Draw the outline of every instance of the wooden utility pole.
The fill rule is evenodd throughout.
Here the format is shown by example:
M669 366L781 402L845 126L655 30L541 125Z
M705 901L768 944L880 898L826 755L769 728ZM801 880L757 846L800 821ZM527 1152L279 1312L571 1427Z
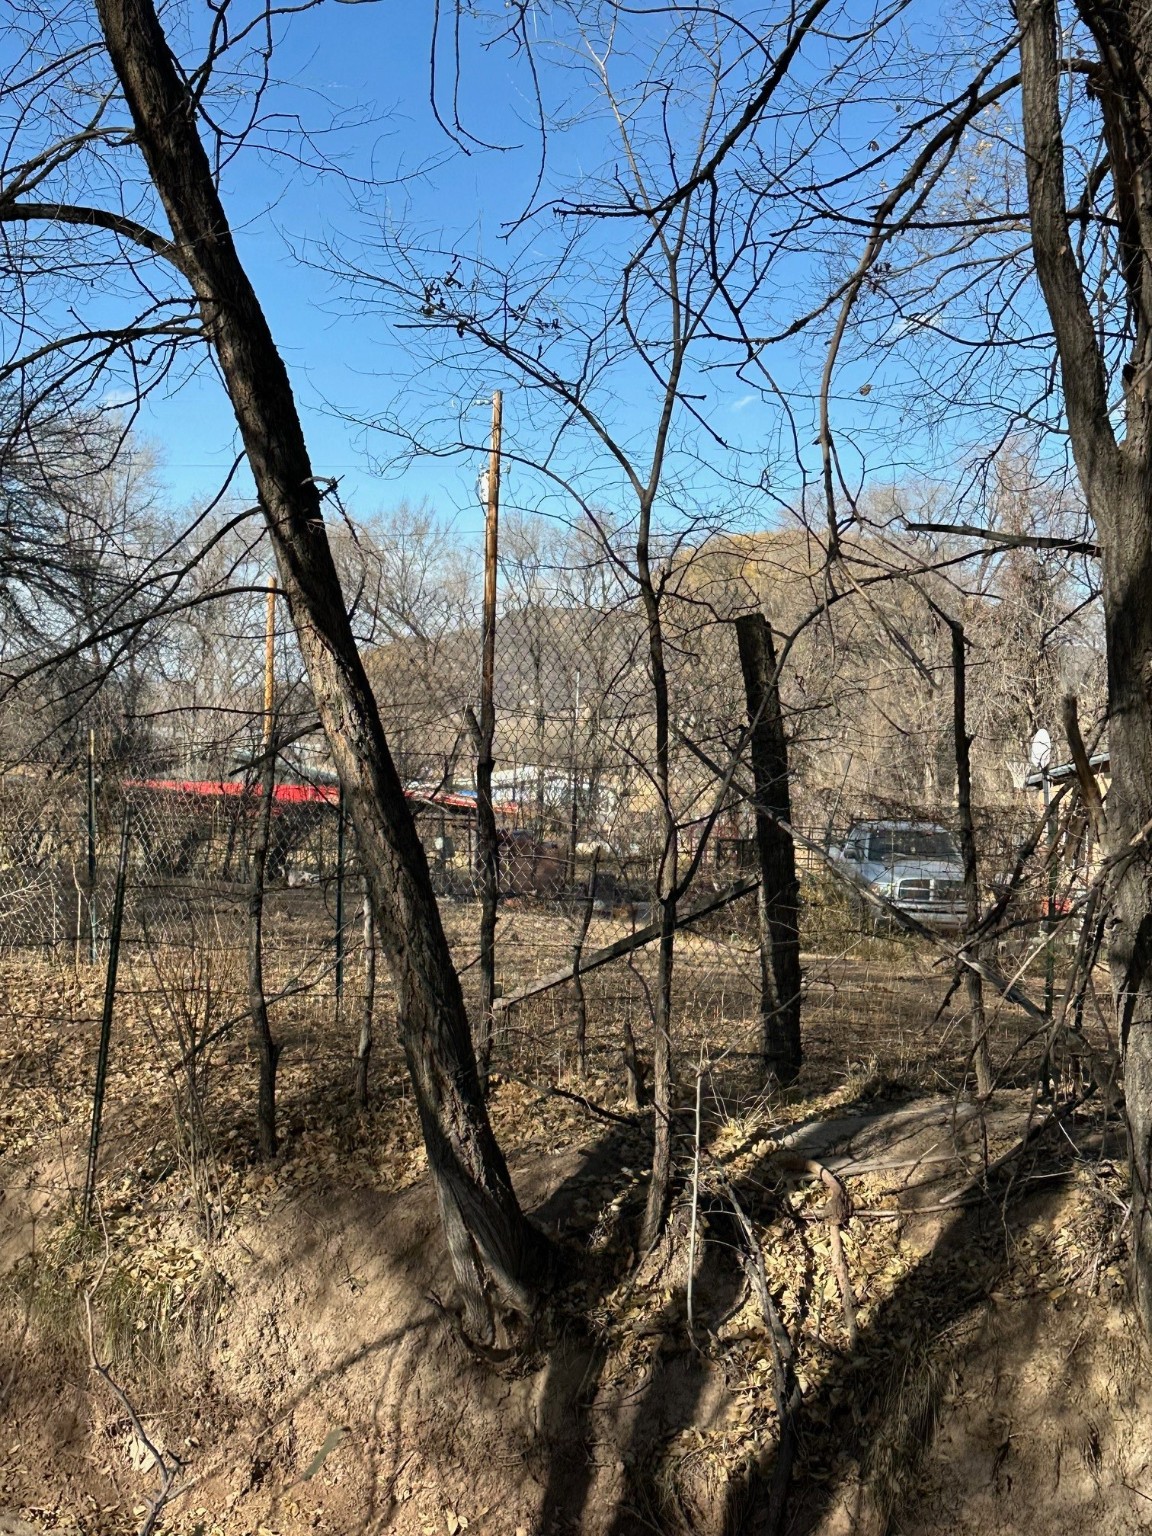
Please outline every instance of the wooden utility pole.
M257 1127L261 1154L266 1157L274 1157L277 1147L276 1108L276 1078L280 1049L271 1032L263 975L262 931L266 868L270 838L275 781L274 726L274 671L276 578L269 578L266 611L263 743L260 776L260 798L255 810L255 823L251 857L251 880L249 900L248 988L253 1045L258 1061Z
M269 577L266 604L263 737L263 748L265 755L270 751L273 737L274 701L274 671L276 612L276 576Z
M491 442L487 482L484 559L482 662L477 769L477 839L479 890L481 903L479 964L481 993L477 1059L482 1086L486 1091L493 1043L495 986L495 932L497 917L499 868L497 833L492 799L493 751L495 724L494 690L499 506L502 424L502 391L493 394Z
M787 825L791 820L788 759L778 687L776 658L770 628L763 614L739 616L736 627L751 733L750 745L755 794L756 841L760 867L759 914L762 995L761 1000L762 1049L766 1073L783 1086L795 1081L801 1068L801 977L798 920L798 888L794 843Z

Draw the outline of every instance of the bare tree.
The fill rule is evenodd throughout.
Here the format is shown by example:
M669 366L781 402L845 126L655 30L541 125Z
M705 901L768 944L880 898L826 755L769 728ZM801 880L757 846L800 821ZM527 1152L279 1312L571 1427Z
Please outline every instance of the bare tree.
M1068 45L1058 32L1054 0L1018 0L1022 105L1033 257L1055 338L1073 454L1100 545L1109 677L1109 732L1112 773L1106 820L1108 852L1114 861L1114 918L1108 958L1126 1055L1125 1085L1130 1135L1136 1296L1146 1330L1152 1331L1152 963L1152 697L1147 686L1152 667L1152 528L1148 498L1152 475L1152 404L1146 382L1152 356L1152 189L1149 146L1152 142L1152 7L1143 0L1117 7L1080 0L1075 44L1085 72L1069 74ZM1100 333L1085 291L1099 281L1087 271L1088 253L1071 238L1067 187L1072 175L1063 126L1068 80L1083 85L1103 142L1101 160L1084 193L1085 217L1104 217L1115 236L1106 246L1109 276L1119 288L1123 352Z
M706 193L684 197L670 214L661 206L663 189L678 180L680 151L666 140L664 112L681 87L668 84L668 56L644 57L641 85L615 83L618 40L576 9L570 17L590 89L618 148L626 197L641 230L623 258L602 259L597 214L588 211L589 187L577 188L569 202L562 246L544 272L530 246L522 268L463 258L442 248L421 249L381 230L379 249L357 264L333 254L368 303L427 333L429 351L445 362L443 348L452 347L454 364L466 378L486 352L524 385L514 397L532 446L517 448L518 432L505 421L506 462L535 479L544 503L559 502L564 520L593 534L640 617L648 728L635 768L651 792L654 892L660 916L655 985L652 989L655 1143L643 1242L653 1243L663 1227L671 1184L674 1104L673 983L678 907L699 866L707 835L684 857L683 822L710 825L692 782L687 805L681 804L673 724L675 654L668 615L684 576L681 552L706 541L709 532L734 514L712 504L713 480L704 491L698 478L701 461L717 440L696 405L718 314L726 311L727 257L718 261ZM692 71L695 94L687 157L699 170L716 121L717 61L687 49L681 63ZM616 392L633 368L647 381L644 427L616 419ZM576 307L564 301L575 271L595 273L595 292ZM731 476L724 489L737 506L756 494ZM591 489L593 477L613 485L603 502Z
M199 69L180 70L150 0L104 0L96 9L101 39L116 80L104 99L122 101L132 120L130 177L140 176L169 226L166 235L123 213L118 199L104 208L38 197L48 168L65 164L89 145L123 147L124 136L101 126L47 145L18 166L10 166L0 198L0 220L10 226L43 226L47 232L76 228L107 233L124 261L129 250L163 264L185 296L181 308L210 347L225 384L256 485L283 590L320 717L355 823L398 999L404 1043L454 1268L466 1302L469 1325L485 1340L493 1336L492 1296L530 1311L544 1276L546 1244L520 1210L481 1096L460 984L451 963L427 867L351 628L324 523L322 491L312 468L286 370L234 243L211 160L202 139L202 90L217 59L213 42ZM57 76L67 75L67 64L57 60Z

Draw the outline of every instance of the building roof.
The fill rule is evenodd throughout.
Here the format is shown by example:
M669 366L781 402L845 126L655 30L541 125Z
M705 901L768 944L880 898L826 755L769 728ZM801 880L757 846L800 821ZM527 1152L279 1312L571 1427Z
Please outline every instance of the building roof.
M1076 773L1075 763L1067 762L1043 770L1035 769L1024 778L1024 787L1032 789L1042 789L1046 779L1049 784L1058 784L1075 777ZM1105 751L1093 755L1089 760L1090 766L1095 774L1110 774L1110 753Z
M149 779L123 781L126 789L145 789L164 794L210 799L237 798L261 794L260 784L248 785L237 780ZM339 801L339 784L325 782L277 783L272 791L274 805L327 804L336 805ZM405 788L404 794L409 801L419 804L474 812L476 808L476 791L449 791L418 785ZM494 802L496 814L513 814L517 808L512 803Z

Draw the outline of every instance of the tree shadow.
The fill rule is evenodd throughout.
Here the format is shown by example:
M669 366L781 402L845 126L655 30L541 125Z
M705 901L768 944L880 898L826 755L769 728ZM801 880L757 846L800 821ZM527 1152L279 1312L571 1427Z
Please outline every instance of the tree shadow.
M1038 1189L1015 1178L1017 1170L1009 1166L982 1188L973 1183L966 1194L970 1200L945 1219L932 1245L861 1328L856 1351L838 1354L816 1391L802 1402L796 1421L800 1450L784 1518L770 1508L779 1441L728 1490L723 1527L732 1536L778 1536L815 1530L839 1507L848 1530L877 1533L888 1529L890 1506L930 1445L948 1383L948 1343L984 1317L996 1279L1007 1265L1007 1251L1021 1231L1055 1209L1070 1181L1071 1169L1068 1163ZM806 1455L818 1445L837 1448L841 1465L856 1467L855 1486L846 1494L843 1478L805 1475Z
M1019 1177L1033 1152L982 1183L972 1180L954 1212L945 1214L928 1250L869 1317L851 1354L822 1345L832 1364L796 1416L799 1445L792 1493L783 1518L769 1510L778 1442L717 1494L730 1536L780 1536L815 1530L831 1515L842 1513L845 1530L886 1531L889 1513L932 1441L958 1342L981 1324L1014 1242L1026 1228L1054 1212L1068 1187L1075 1151L1064 1145L1040 1186ZM698 1530L716 1515L692 1503L697 1491L680 1477L680 1463L687 1464L683 1431L706 1430L725 1403L719 1364L708 1356L705 1337L747 1295L745 1273L735 1253L736 1235L717 1204L702 1265L697 1269L697 1315L703 1349L696 1348L686 1326L682 1285L672 1284L666 1305L645 1317L645 1329L658 1340L644 1372L630 1391L604 1381L609 1349L589 1331L572 1336L548 1362L541 1396L551 1429L552 1453L544 1501L543 1532L579 1531L590 1518L614 1536L645 1532ZM743 1207L762 1217L779 1173L773 1150L744 1173L735 1191ZM828 1477L812 1456L835 1446L841 1469L854 1468L857 1509L845 1508L845 1480ZM821 1154L805 1140L826 1144L827 1123L812 1119L799 1128L793 1145L800 1156ZM811 1328L803 1293L814 1277L798 1274L801 1328ZM609 1289L602 1278L587 1302L606 1299ZM557 1190L547 1208L562 1211L567 1194ZM597 1151L607 1161L614 1155L611 1135ZM613 1466L603 1458L615 1445L622 1448ZM837 1114L850 1123L854 1106L846 1103Z
M634 1125L613 1124L586 1153L581 1169L549 1194L531 1213L534 1220L569 1252L571 1285L555 1298L546 1363L533 1405L534 1429L545 1458L542 1532L560 1532L577 1527L602 1469L596 1463L595 1405L608 1353L607 1344L590 1319L629 1272L644 1210L643 1188L635 1181L635 1170L648 1166L651 1137L649 1124L638 1117ZM583 1204L582 1190L595 1191L598 1197ZM605 1223L603 1213L615 1205L616 1214Z
M660 1449L688 1430L720 1417L726 1398L722 1369L692 1338L685 1312L687 1219L682 1206L672 1212L669 1235L639 1270L657 1266L657 1274L644 1273L644 1288L666 1290L667 1301L644 1319L644 1336L655 1343L642 1375L633 1386L608 1392L603 1373L611 1350L588 1322L630 1271L643 1211L643 1189L633 1184L616 1220L605 1258L582 1267L572 1305L559 1304L565 1318L549 1354L537 1400L536 1421L549 1452L543 1504L545 1532L579 1530L593 1503L613 1536L661 1529L670 1503L675 1523L690 1530L697 1513L680 1507L675 1479L670 1477ZM725 1212L716 1201L701 1206L702 1230L711 1223L711 1239L700 1244L694 1279L695 1323L702 1339L740 1305L746 1293L746 1276L735 1254L735 1231L725 1228ZM579 1243L591 1229L573 1210L573 1195L581 1182L618 1176L622 1151L636 1145L636 1131L621 1133L614 1127L588 1152L584 1170L552 1193L532 1214L554 1235ZM720 1104L702 1120L702 1145L706 1153L726 1117ZM801 1145L806 1135L828 1134L828 1121L812 1115L797 1123L792 1134ZM855 1123L870 1103L867 1090L840 1108L845 1123ZM609 1460L597 1459L615 1445L622 1449ZM682 1139L688 1135L686 1113L680 1113Z

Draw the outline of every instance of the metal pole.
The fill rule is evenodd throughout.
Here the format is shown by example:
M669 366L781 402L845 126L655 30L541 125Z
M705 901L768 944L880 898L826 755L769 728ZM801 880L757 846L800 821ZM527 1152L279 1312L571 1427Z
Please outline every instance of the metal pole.
M335 910L335 994L338 1007L342 1002L344 986L345 941L344 922L346 827L346 815L344 790L341 784L338 797L337 814L337 854Z
M86 1229L89 1224L94 1197L102 1116L106 1085L110 1040L125 899L131 815L131 804L125 802L109 941L109 948L101 1028L99 1043L87 1166L82 1209L82 1224Z
M97 959L98 919L96 898L97 854L96 783L94 730L90 728L88 735L87 776L87 924L89 932L89 962L94 965Z
M579 808L578 789L580 778L580 741L581 673L578 668L575 673L575 692L572 737L569 772L570 783L569 840L566 878L570 885L575 886L577 857L576 850L579 839Z
M275 700L276 576L268 578L266 605L264 675L261 750L258 771L252 785L253 796L260 792L274 793L274 773L271 757L274 748L275 728L274 716ZM271 807L256 806L255 824L258 828L267 817L268 836L262 857L267 860L267 843L271 836ZM250 870L256 851L254 844L250 842L247 851L247 860ZM260 900L262 904L264 873L262 869L259 877L261 885ZM260 841L259 833L255 833L256 841Z

